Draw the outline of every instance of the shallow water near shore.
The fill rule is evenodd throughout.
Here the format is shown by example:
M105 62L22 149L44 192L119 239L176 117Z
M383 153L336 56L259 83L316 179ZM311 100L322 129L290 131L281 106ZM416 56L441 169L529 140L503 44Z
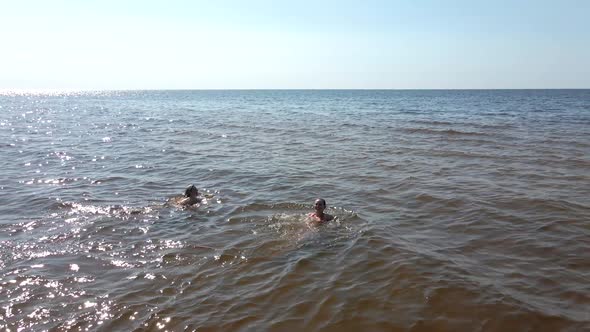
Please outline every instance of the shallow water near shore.
M0 92L0 329L67 331L237 331L583 331L590 327L590 90L264 91ZM193 182L209 198L193 208L183 210L166 203ZM324 197L336 220L318 226L306 218L316 197Z

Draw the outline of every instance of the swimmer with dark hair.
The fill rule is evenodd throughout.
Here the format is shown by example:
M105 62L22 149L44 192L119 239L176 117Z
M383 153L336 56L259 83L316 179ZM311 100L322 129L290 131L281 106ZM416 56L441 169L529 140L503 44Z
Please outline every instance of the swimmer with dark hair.
M308 216L315 221L322 222L326 222L334 219L335 218L331 215L324 213L324 211L327 207L325 199L319 198L315 200L314 205L315 212L310 213Z
M188 206L193 205L200 202L202 200L198 196L199 193L197 188L193 185L189 185L191 186L187 187L184 193L185 198L181 199L178 203L179 205Z

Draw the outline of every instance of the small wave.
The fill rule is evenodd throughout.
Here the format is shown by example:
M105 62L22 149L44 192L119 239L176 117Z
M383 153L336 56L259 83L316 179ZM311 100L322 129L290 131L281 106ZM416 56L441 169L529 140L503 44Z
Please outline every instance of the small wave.
M241 212L251 212L255 211L276 210L294 210L309 209L311 205L307 205L298 203L285 202L287 203L263 204L265 203L252 203L242 207L236 208L236 212L240 213Z
M18 181L20 182L18 183L30 185L33 184L41 184L60 185L64 185L80 181L90 181L90 183L94 184L95 182L91 180L87 177L79 177L74 178L55 178L41 179L33 178L27 181L25 180Z
M445 121L427 120L413 120L412 123L428 125L434 125L439 126L437 125L444 126L450 126L456 124L456 123Z
M93 180L93 184L97 184L111 182L123 181L128 180L128 178L120 176L108 176L110 177L101 178Z
M502 124L485 123L477 122L452 122L448 121L426 120L412 120L408 122L420 125L435 126L456 126L471 127L485 129L493 129L498 130L505 129L514 128L514 124L508 124L510 123Z
M530 209L540 211L546 211L543 213L561 213L569 215L576 212L583 214L590 210L590 205L586 205L581 203L563 199L553 199L529 197L513 197L508 199L503 198L496 201L497 205L510 210Z
M402 109L398 112L406 114L414 114L427 113L431 112L430 110L412 109Z
M466 158L489 159L496 159L501 158L501 155L486 154L470 152L461 151L453 150L441 150L421 149L417 149L411 148L413 149L407 149L407 151L416 155L421 155L441 157L455 157Z
M408 133L412 134L416 133L421 134L435 135L450 136L488 136L488 134L479 132L464 131L452 129L438 130L440 129L418 128L403 128L402 131Z
M148 214L154 211L154 207L135 207L119 205L109 205L105 206L93 205L85 205L80 203L68 202L58 202L57 205L60 208L68 210L67 215L99 215L120 216L118 217L144 214Z

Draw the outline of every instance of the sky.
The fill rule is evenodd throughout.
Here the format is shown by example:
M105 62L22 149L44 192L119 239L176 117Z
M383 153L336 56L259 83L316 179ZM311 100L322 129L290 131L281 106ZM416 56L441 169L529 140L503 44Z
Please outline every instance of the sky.
M500 0L495 1L383 0L346 1L319 0L280 1L254 0L182 1L89 0L19 1L0 0L0 89L461 89L590 88L590 1Z

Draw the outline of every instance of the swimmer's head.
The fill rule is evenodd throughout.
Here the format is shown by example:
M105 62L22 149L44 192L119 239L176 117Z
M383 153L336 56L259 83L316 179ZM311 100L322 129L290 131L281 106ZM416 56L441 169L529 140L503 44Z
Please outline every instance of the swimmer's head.
M198 189L193 185L189 185L191 186L187 187L184 193L185 198L186 197L190 197L193 192L195 196L198 195Z
M326 207L326 201L322 198L317 198L314 203L314 207L316 211L323 211Z

